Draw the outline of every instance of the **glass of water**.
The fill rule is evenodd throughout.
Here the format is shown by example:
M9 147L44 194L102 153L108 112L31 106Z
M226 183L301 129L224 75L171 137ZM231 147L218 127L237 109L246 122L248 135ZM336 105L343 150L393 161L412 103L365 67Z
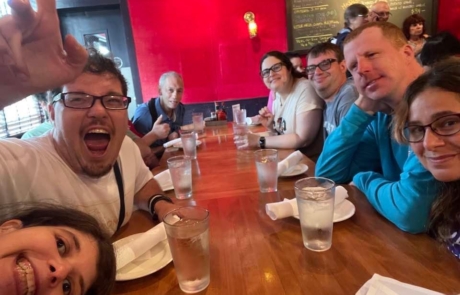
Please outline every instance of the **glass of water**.
M184 153L185 156L191 159L195 159L197 158L196 139L196 133L193 131L182 131L182 129L180 133L181 135L181 140Z
M183 156L175 156L177 157L172 157L167 160L168 167L170 171L172 181L174 188L175 194L177 199L189 199L192 195L192 175L191 162L190 158Z
M303 242L306 248L313 251L320 252L330 249L332 241L334 206L335 190L335 183L330 179L318 177L310 177L299 180L295 183L295 193L298 206Z
M195 112L193 113L192 114L192 120L194 128L194 131L198 134L202 134L204 131L204 127L205 125L202 112Z
M277 192L277 185L278 177L277 173L278 159L278 154L277 150L273 149L262 149L254 152L258 178L259 187L261 193L272 192Z
M163 219L170 249L172 254L174 265L180 288L184 293L196 293L206 289L210 282L209 228L209 211L203 208L197 207L182 207L169 212Z

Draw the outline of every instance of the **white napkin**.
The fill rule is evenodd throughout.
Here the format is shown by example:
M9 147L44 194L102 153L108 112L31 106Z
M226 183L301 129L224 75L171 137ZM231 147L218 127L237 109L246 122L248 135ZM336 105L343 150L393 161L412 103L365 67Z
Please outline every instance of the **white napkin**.
M285 199L280 202L270 203L266 204L266 212L269 217L273 220L275 220L293 216L298 215L298 210L296 198L291 199ZM337 186L335 189L335 195L334 206L336 207L344 201L348 196L348 194L345 188L341 186Z
M279 176L293 168L302 160L303 156L303 154L299 151L295 151L283 160L278 163L278 176Z
M163 144L163 147L166 148L170 147L176 144L177 143L181 142L181 138L180 137L175 139L174 139ZM197 133L195 133L196 140L197 138L198 140L198 136L199 137Z
M167 238L163 222L159 224L146 232L145 232L134 240L120 247L115 250L116 260L116 266L117 270L118 270L125 266L152 248L157 244Z
M169 169L166 170L161 172L154 176L154 179L158 182L160 186L163 191L168 190L172 185L172 180L171 175Z
M356 295L397 295L401 294L408 295L443 295L437 292L404 283L398 281L393 279L374 274L372 278L363 285Z

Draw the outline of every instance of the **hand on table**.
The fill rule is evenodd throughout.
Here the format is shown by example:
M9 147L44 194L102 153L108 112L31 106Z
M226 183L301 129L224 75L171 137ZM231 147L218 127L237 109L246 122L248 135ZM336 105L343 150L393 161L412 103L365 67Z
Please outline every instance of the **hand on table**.
M180 208L181 206L174 204L170 203L166 201L161 200L156 203L154 209L157 214L160 221L164 220L163 219L167 214L175 209Z
M237 147L237 149L241 149L239 150L245 149L258 148L259 146L259 142L260 136L252 133L248 133L247 135L247 139L241 136L235 136L234 138L234 142Z
M32 94L58 87L75 79L82 71L86 63L88 55L85 48L79 44L74 37L67 35L63 44L61 36L55 0L37 0L38 13L34 11L28 1L10 0L9 4L12 9L12 15L5 16L0 19L0 89L3 99L0 103L0 108Z

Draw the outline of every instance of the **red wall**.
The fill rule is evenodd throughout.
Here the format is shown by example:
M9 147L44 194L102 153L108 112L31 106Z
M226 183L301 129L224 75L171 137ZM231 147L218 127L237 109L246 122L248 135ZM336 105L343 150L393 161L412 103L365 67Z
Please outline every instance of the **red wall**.
M129 6L142 90L144 100L148 100L158 94L157 87L159 76L166 71L175 70L183 75L185 87L184 103L217 101L266 96L268 92L258 75L260 57L269 50L287 51L287 43L285 9L285 0L195 0L191 1L177 0L129 0ZM438 26L439 30L448 30L460 37L460 0L439 0L439 9ZM250 40L243 16L246 11L254 12L259 32L258 37Z
M159 76L166 71L175 70L183 75L185 91L183 101L187 103L259 97L269 95L258 74L260 57L269 50L287 51L285 20L285 0L195 0L191 1L177 0L129 0L129 7L144 101L158 94L157 87ZM249 38L247 26L243 18L245 11L253 11L260 35L253 39Z

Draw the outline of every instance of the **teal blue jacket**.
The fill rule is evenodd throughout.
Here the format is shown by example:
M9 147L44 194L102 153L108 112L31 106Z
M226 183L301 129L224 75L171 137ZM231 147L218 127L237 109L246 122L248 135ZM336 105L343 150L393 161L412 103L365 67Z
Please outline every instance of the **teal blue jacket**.
M325 143L323 151L316 164L316 175L334 180L337 183L348 183L352 181L358 189L362 191L375 209L402 230L412 233L425 232L432 203L436 196L440 184L421 164L415 155L407 145L402 145L393 140L391 136L391 116L383 113L378 113L373 116L367 114L354 104L336 129L330 134Z

